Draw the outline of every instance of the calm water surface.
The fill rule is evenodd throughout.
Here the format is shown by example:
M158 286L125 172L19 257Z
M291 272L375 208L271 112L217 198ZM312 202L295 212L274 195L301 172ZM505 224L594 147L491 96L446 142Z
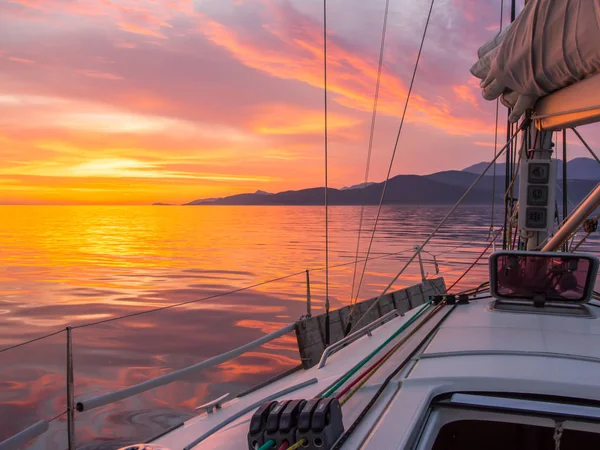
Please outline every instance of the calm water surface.
M53 331L210 296L309 269L314 313L322 313L324 289L324 212L320 207L32 207L0 206L0 349ZM236 293L161 311L73 330L76 398L84 398L123 388L219 354L294 321L305 312L306 274ZM299 363L294 335L289 335L186 381L177 382L108 406L76 414L77 445L106 441L108 448L151 437L193 415L195 406L228 392L235 394ZM0 354L0 441L37 421L56 416L65 411L65 332ZM422 241L447 212L448 207L384 207L371 256L408 251L369 262L360 292L361 299L377 295L404 264L412 247ZM433 254L449 286L487 246L490 223L490 208L466 207L460 209L427 248L424 265L428 277L436 276ZM330 299L334 309L350 302L354 258L360 207L334 207L330 209L330 266L347 264L330 270ZM49 432L31 443L31 449L66 448L66 424L64 415L53 421ZM486 279L487 263L485 257L459 287L475 286ZM413 264L394 288L399 288L420 282L419 265ZM365 208L365 229L371 228L377 208ZM600 239L595 235L583 248L594 253L600 248ZM364 255L371 235L364 231L360 252Z

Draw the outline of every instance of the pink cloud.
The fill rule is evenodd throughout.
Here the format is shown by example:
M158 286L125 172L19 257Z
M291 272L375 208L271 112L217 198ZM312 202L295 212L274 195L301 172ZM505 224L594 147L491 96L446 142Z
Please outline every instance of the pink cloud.
M166 39L165 35L158 32L142 25L137 24L129 22L118 22L117 25L123 30L128 32L145 36L149 36L158 38L162 39Z
M29 59L17 57L8 57L7 59L11 61L26 64L33 64L36 62L30 59Z
M108 80L121 80L124 78L117 75L111 73L103 72L99 72L92 70L77 70L77 72L85 76L93 78L96 78Z

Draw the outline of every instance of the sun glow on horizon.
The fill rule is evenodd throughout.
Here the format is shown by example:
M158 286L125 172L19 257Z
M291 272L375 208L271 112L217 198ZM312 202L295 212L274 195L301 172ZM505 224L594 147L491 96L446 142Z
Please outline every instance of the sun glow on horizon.
M308 0L238 1L194 0L113 0L104 2L39 0L11 0L0 11L0 92L0 204L114 204L185 203L198 198L224 196L259 190L274 192L322 186L324 139L322 17ZM477 82L469 72L479 45L493 36L497 9L492 0L473 2L456 0L451 8L443 2L434 14L407 113L392 174L423 174L464 167L489 159L494 139L494 103L482 100ZM383 3L364 9L330 5L331 22L328 37L328 121L329 183L333 188L357 184L363 180L374 100ZM384 180L395 141L419 43L412 38L421 34L425 9L421 2L401 0L402 4L390 16L390 34L384 55L369 181ZM585 149L573 145L573 155L582 156ZM593 146L600 138L587 137Z

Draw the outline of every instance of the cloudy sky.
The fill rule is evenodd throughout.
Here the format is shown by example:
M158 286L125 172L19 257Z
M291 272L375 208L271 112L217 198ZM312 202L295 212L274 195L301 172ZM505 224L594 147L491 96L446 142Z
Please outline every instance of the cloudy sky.
M227 195L259 189L272 192L323 185L322 1L312 0L11 0L0 1L0 203L53 204L145 204L157 201L179 203L197 198ZM500 0L437 0L392 174L422 174L463 167L490 158L493 148L495 104L481 100L477 82L468 72L478 47L498 31ZM363 181L385 0L328 0L330 183L334 188ZM370 179L377 181L385 177L430 0L392 0ZM574 147L573 156L584 155L581 147Z

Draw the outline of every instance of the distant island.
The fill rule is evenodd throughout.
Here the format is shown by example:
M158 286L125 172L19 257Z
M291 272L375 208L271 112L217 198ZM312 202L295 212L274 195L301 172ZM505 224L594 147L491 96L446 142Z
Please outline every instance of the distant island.
M439 205L454 204L485 168L489 163L478 163L460 171L456 170L439 172L428 175L397 175L388 181L384 204L427 205ZM185 204L190 206L213 205L282 205L299 206L324 205L324 186L299 190L271 193L259 190L252 193L246 193L218 198L197 199ZM592 158L577 158L568 162L567 167L569 200L574 203L579 202L600 181L600 165ZM339 189L328 188L328 200L331 205L377 205L380 200L384 182L360 184ZM464 200L465 204L478 205L491 205L494 179L490 170ZM502 203L504 190L504 164L498 164L496 168L496 186L495 193L496 201ZM562 178L562 164L559 164L559 178Z

